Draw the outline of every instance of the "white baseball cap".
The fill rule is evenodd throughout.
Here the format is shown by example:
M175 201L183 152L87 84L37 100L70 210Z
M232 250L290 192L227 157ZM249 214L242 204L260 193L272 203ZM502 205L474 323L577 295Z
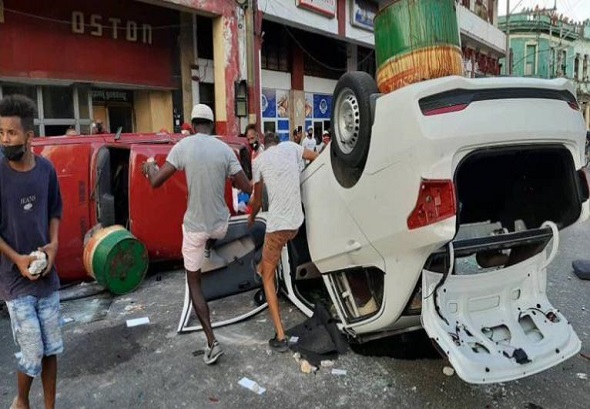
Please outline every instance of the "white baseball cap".
M315 129L311 126L310 126L306 129L309 131Z
M191 120L198 119L205 119L214 122L214 116L213 112L210 107L204 104L195 104L192 110L191 116Z

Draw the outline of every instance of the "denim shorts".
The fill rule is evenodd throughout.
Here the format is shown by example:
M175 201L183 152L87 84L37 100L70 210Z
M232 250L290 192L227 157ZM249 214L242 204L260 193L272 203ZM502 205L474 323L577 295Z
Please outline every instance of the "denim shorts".
M39 298L32 296L25 296L6 302L10 316L13 334L15 342L21 349L21 355L18 362L18 370L31 377L38 377L41 373L43 357L63 353L63 344L60 325L59 312L60 307L59 295L57 291L45 298Z

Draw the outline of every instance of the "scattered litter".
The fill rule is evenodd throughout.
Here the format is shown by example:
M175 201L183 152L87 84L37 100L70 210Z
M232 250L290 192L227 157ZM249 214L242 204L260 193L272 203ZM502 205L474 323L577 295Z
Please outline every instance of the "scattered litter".
M582 311L585 311L587 309L583 306L581 307Z
M298 342L299 338L300 337L295 336L291 336L289 339L289 344L296 344Z
M14 354L17 359L21 359L22 357L22 353L20 352L18 352Z
M449 366L445 366L443 369L443 373L447 376L453 376L455 372L453 368Z
M266 353L269 357L270 356L272 355L272 351L268 349L267 348Z
M334 361L328 360L322 360L320 364L322 368L323 367L327 368L329 367L333 367L334 365Z
M410 389L414 392L418 391L417 390L417 387L415 386L414 386Z
M311 365L307 360L304 359L300 361L300 368L301 372L308 374L316 371L318 369L317 368Z
M127 327L133 327L142 325L146 325L150 323L149 318L150 317L141 317L143 318L130 319L126 321L127 325Z
M239 385L252 391L253 392L259 394L257 395L262 395L266 390L266 389L262 387L256 382L248 378L244 377L238 382Z
M144 307L141 305L129 305L124 308L124 310L127 312L133 312L140 311L144 311Z
M214 403L218 403L219 401L220 400L214 397L209 397L209 400Z
M576 375L579 379L586 380L588 379L588 375L584 373L577 373Z
M584 354L585 353L580 353L580 356L586 359L590 360L590 355Z
M61 322L63 326L64 325L75 321L75 319L71 317L65 317L67 318L62 318Z
M196 357L197 356L204 355L204 350L200 349L202 350L197 350L192 352L192 355Z
M293 358L294 358L296 362L299 362L301 358L301 356L299 352L297 352L293 354Z
M347 374L347 370L343 369L339 369L333 368L331 372L334 375L345 375Z

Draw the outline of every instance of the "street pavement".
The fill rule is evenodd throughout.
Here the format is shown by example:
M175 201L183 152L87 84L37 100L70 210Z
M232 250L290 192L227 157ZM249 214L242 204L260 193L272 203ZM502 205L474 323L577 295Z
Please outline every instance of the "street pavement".
M75 320L64 325L65 352L59 361L58 408L74 409L131 408L306 408L523 408L527 409L586 408L590 405L590 326L590 281L581 281L572 273L571 260L581 257L590 257L590 222L566 229L562 234L560 253L548 271L548 295L554 306L560 309L571 322L583 343L581 354L547 371L518 381L488 385L469 385L454 375L449 377L442 372L448 361L434 357L432 348L418 334L403 340L396 338L382 341L362 350L363 355L350 351L335 361L334 368L347 370L345 375L333 375L330 368L322 368L315 374L303 374L291 353L277 354L270 351L266 341L274 334L266 311L246 321L216 330L216 334L226 352L216 366L206 366L195 352L204 346L202 333L177 334L176 329L184 293L184 274L180 271L151 274L139 290L129 295L114 297L104 293L94 297L62 303L63 318ZM0 314L0 408L8 408L16 390L14 346L6 309L2 307ZM214 320L251 306L254 301L251 293L211 303ZM306 318L290 304L283 300L281 307L288 327L298 324ZM244 377L254 380L266 390L261 396L237 384ZM32 392L32 408L42 408L41 384L35 380ZM149 317L150 324L131 328L125 327L126 319Z

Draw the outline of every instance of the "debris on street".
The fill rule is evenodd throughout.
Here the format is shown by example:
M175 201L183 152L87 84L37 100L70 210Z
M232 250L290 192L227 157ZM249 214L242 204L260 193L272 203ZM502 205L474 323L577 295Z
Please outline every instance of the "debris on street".
M443 369L443 373L447 376L453 376L455 372L453 368L449 366L445 366Z
M313 366L306 360L304 359L300 361L300 368L301 372L308 374L313 372L317 371L318 368L314 366Z
M126 321L127 327L131 328L132 327L150 324L149 317L141 317L143 318L130 319Z
M335 366L334 365L334 361L330 360L322 360L321 363L321 367L327 368Z
M256 382L246 377L244 377L237 383L241 386L252 391L253 392L259 395L262 395L266 390L266 389L262 387Z
M347 370L343 369L339 369L333 368L331 372L333 375L337 375L342 376L347 374Z

